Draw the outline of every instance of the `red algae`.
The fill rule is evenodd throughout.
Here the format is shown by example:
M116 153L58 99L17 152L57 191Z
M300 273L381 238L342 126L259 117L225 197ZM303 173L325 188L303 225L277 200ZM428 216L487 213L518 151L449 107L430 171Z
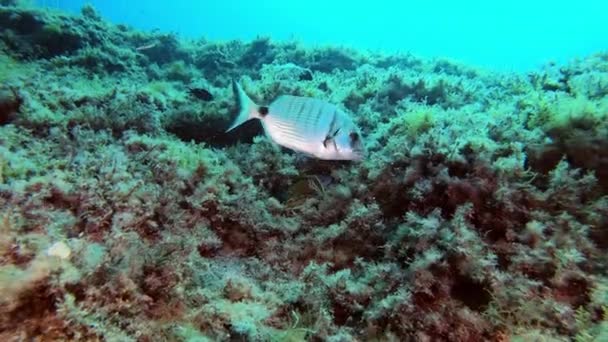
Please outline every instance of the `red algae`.
M524 75L492 73L449 61L366 53L342 48L311 48L259 38L250 42L189 42L169 34L142 32L104 21L90 5L75 15L7 2L0 5L0 53L0 67L2 80L14 91L0 97L0 340L171 341L434 341L607 340L608 312L606 265L608 201L606 166L608 123L604 81L589 89L588 77L605 79L608 60L605 53ZM270 101L282 94L339 100L361 128L369 155L359 163L317 161L278 147L260 134L260 126L246 125L229 134L223 133L235 115L230 81L239 77L256 100ZM214 96L192 97L191 89L203 89ZM24 77L35 69L37 78Z

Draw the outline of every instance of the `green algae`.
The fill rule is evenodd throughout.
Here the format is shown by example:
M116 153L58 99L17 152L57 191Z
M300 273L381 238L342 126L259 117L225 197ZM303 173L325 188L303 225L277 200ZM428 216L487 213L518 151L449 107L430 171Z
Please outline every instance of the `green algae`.
M382 55L333 47L314 48L262 38L249 42L186 41L173 35L138 31L106 22L89 6L76 16L3 2L1 9L0 80L16 88L25 100L13 121L0 126L0 289L0 334L2 338L113 340L408 340L576 339L588 341L605 337L605 250L607 243L606 107L608 60L605 52L562 66L549 66L530 75L497 73L445 60L429 60L410 55ZM300 157L271 143L254 124L228 136L222 132L232 120L235 105L229 82L239 78L257 102L268 103L281 94L319 97L345 107L362 127L370 156L361 163L317 161ZM72 252L68 260L50 261L47 247L64 240ZM200 101L188 91L195 86L214 94L210 101ZM35 302L42 310L26 310Z

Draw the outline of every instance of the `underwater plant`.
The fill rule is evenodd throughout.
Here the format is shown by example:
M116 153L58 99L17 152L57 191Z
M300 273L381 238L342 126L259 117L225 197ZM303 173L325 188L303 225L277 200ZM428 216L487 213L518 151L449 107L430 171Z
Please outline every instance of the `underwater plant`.
M605 341L607 332L608 164L606 52L529 74L489 72L448 60L422 58L409 54L368 53L340 47L310 47L261 37L249 42L192 40L160 32L146 32L108 22L90 5L76 15L24 5L17 1L0 1L0 79L4 84L0 89L0 341L537 341ZM306 147L342 148L359 144L366 158L311 158ZM252 116L259 118L226 135L239 110L230 82L238 78L248 93L240 96L246 111L237 124ZM322 115L348 112L346 122L328 121L324 131L300 132L302 122ZM297 123L270 125L273 115ZM295 146L280 139L283 134L302 144Z

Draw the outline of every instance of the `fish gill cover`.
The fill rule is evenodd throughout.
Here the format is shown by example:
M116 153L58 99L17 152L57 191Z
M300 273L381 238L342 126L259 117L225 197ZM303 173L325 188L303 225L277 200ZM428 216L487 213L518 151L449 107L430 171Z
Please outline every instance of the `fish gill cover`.
M159 32L144 32L107 22L89 5L76 16L2 0L0 8L0 341L608 341L608 277L606 273L608 237L608 53L601 52L562 66L549 65L527 74L494 73L442 59L422 59L409 54L383 55L332 47L312 48L260 38L250 42L187 40ZM255 122L230 134L223 133L237 114L229 82L238 78L255 101L268 102L282 94L313 97L340 105L351 114L364 135L368 156L361 162L319 161L280 148L263 135Z

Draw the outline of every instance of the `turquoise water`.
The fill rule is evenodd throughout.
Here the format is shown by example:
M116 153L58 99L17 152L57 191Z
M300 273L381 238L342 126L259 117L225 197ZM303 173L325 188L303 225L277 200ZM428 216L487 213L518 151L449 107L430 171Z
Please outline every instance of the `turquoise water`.
M527 0L501 1L399 1L395 0L359 1L332 1L320 0L298 1L243 1L235 0L213 1L179 0L170 1L150 0L130 4L124 1L100 0L87 1L75 0L41 0L40 4L78 12L83 3L91 3L110 21L130 24L138 28L177 32L186 37L207 37L211 39L252 39L260 35L271 37L276 40L297 39L309 44L343 45L388 51L405 51L428 57L446 57L485 67L504 70L529 70L551 61L563 63L608 47L608 28L605 24L608 2L599 0L567 1L531 1Z
M507 6L472 2L402 5L384 0L369 3L261 1L92 1L97 9L77 1L39 1L41 8L27 0L0 0L0 341L214 342L479 341L608 341L608 43L601 2L512 2Z

